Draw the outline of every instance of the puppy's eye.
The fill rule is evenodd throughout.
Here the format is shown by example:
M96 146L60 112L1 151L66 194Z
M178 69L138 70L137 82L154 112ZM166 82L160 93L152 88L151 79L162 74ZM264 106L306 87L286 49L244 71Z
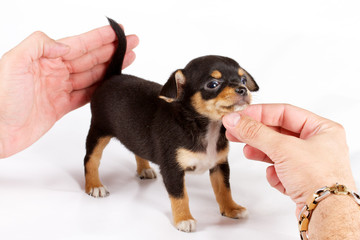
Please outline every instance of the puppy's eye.
M244 85L246 85L247 81L247 80L246 76L242 76L240 81L242 81L240 82Z
M209 82L205 85L205 89L213 90L214 89L218 88L220 85L221 84L220 81L216 80L213 80Z

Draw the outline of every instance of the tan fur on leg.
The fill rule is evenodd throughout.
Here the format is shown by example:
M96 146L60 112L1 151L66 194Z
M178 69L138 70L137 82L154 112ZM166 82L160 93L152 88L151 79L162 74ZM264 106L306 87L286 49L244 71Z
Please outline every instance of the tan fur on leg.
M211 182L216 198L217 201L219 205L220 211L223 216L226 216L232 218L243 218L247 216L247 209L237 204L233 201L230 188L225 187L224 178L221 172L221 171L218 170L213 172L210 175Z
M111 137L101 137L103 138L99 138L97 144L92 153L88 161L85 166L86 171L85 178L86 181L85 190L89 195L96 197L104 197L108 195L109 193L105 187L102 184L99 178L99 174L98 169L100 164L100 160L104 149L110 141Z
M186 190L185 186L184 189L184 196L180 198L175 198L170 196L172 211L174 223L178 230L186 232L191 232L195 231L196 225L195 219L192 216L190 212L189 205L189 199Z
M139 178L144 179L151 179L156 178L156 174L154 170L150 167L149 161L146 160L136 155L135 156L137 164L137 173L139 177Z

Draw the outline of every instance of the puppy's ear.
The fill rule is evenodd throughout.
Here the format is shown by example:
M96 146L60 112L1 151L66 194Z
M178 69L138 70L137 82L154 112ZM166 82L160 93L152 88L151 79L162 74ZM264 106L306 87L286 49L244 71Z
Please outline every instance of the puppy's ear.
M248 72L247 74L248 76L246 86L250 91L258 91L259 89L259 87L253 78Z
M252 76L245 70L243 68L239 68L238 73L241 76L245 75L247 79L246 87L251 91L258 91L259 89L259 87Z
M186 82L186 79L184 75L182 70L176 70L170 77L164 86L162 87L159 98L160 98L168 102L172 102L180 99L183 91L183 88Z

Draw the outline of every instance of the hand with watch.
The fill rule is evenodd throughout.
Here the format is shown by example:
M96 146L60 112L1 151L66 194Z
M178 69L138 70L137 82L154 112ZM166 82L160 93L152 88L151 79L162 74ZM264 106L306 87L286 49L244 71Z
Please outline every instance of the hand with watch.
M230 141L246 143L243 151L245 156L249 159L266 162L271 164L266 170L267 179L271 186L290 197L297 205L296 213L299 218L299 228L302 239L331 239L354 239L360 240L360 201L351 169L349 154L344 128L339 124L294 106L283 104L264 104L262 105L252 105L240 112L224 116L223 123L227 131L227 136Z

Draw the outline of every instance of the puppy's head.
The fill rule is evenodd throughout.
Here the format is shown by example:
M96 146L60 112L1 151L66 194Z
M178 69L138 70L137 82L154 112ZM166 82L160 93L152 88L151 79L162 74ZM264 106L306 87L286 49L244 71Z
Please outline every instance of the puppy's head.
M185 104L189 104L200 114L214 120L219 120L227 113L241 110L251 102L251 92L260 89L250 74L240 67L238 63L231 59L226 57L216 56L206 56L192 60L184 69L175 71L161 90L160 98L168 102L179 101Z

